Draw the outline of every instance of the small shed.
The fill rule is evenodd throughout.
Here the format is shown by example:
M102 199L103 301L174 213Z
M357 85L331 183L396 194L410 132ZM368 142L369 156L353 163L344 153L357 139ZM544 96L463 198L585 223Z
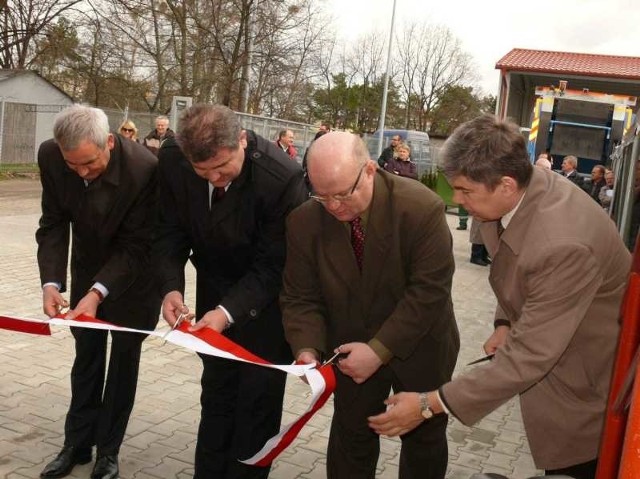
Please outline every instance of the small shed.
M569 89L633 96L640 97L640 57L634 57L536 50L514 48L497 62L495 68L500 70L500 83L497 108L497 113L501 118L510 117L524 128L530 124L532 111L535 103L535 88L556 85L561 81L566 81Z
M64 108L74 103L74 99L34 71L0 69L0 164L12 164L35 163L38 146L45 140L52 137L52 126L55 115Z

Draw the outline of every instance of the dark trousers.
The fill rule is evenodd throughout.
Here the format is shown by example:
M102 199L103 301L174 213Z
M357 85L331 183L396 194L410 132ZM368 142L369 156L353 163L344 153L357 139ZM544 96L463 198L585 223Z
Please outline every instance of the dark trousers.
M271 467L259 467L242 464L239 460L248 459L258 452L267 440L279 432L286 378L286 374L277 370L200 354L203 364L201 404L202 408L196 448L194 479L267 479Z
M65 445L88 447L96 445L98 455L118 454L126 429L135 398L142 342L146 336L141 334L113 331L106 383L105 384L107 343L108 331L85 328L72 327L71 331L75 339L76 354L71 373L71 402L65 423Z
M553 470L545 470L545 475L566 475L575 479L595 479L597 466L597 459L588 462L575 465L565 468Z
M381 413L385 410L384 400L388 397L391 387L397 392L409 389L397 381L389 367L383 367L367 381L358 385L349 377L342 374L335 368L337 384L334 396L334 414L330 434L327 458L327 479L374 479L379 452L379 436L368 427L367 417ZM415 429L401 437L402 444L399 465L399 479L441 479L445 477L448 459L448 448L446 435L447 415L438 415L423 423Z

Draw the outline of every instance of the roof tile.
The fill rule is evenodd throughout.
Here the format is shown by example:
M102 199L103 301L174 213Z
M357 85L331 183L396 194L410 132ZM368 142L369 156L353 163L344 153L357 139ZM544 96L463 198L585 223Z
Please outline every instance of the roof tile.
M604 76L612 78L623 78L640 80L640 57L634 57L562 52L534 50L514 48L496 63L495 69L555 73L562 73L595 76Z

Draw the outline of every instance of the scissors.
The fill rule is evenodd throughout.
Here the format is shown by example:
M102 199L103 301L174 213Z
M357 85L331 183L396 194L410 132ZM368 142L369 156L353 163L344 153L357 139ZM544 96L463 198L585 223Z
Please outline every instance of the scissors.
M161 339L166 343L166 339L168 335L176 329L186 317L187 317L188 313L181 313L176 320L171 328L163 335Z
M347 357L349 353L344 353L338 352L323 362L319 367L323 367L329 364L332 364L334 361L342 359Z
M488 355L473 361L467 364L468 365L474 365L483 362L487 361L492 360L495 354L490 354Z

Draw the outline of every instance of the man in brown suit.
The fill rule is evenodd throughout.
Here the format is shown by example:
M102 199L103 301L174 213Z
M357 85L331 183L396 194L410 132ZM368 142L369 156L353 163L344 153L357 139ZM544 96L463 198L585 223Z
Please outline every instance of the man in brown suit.
M108 119L102 110L80 105L75 105L62 111L54 121L54 139L46 141L39 147L38 158L42 187L42 214L37 232L39 270L43 288L43 310L49 316L55 316L68 303L62 296L67 287L67 263L71 230L71 309L67 314L68 320L84 314L131 328L153 329L158 319L160 300L148 275L150 268L149 257L156 204L157 159L141 145L109 132ZM56 478L68 475L75 465L89 463L92 457L92 446L97 445L97 459L91 477L95 479L115 479L118 475L118 454L134 402L143 334L113 331L107 374L107 331L72 327L71 331L75 339L75 356L71 377L71 402L65 423L64 448L44 469L40 478Z
M315 195L289 215L287 226L287 256L281 302L286 336L297 359L305 363L317 362L336 351L347 355L337 363L337 383L327 461L328 479L374 478L379 450L379 437L367 426L367 416L382 412L391 387L396 391L436 388L450 379L459 351L459 338L451 301L451 281L454 268L451 236L445 220L443 202L420 182L394 175L377 168L360 137L347 133L331 132L316 140L310 148L308 170ZM400 461L400 477L443 479L447 467L446 417L442 416L404 436Z
M447 141L440 153L443 170L454 189L454 200L483 222L481 232L493 261L489 279L498 301L494 333L485 344L486 353L496 353L493 360L422 396L434 414L448 412L469 426L516 395L520 395L524 423L535 464L550 474L566 474L577 479L594 478L612 367L619 331L619 310L630 266L630 256L614 226L602 209L580 190L549 170L533 167L528 161L525 143L515 124L497 120L493 115L484 115L460 126ZM425 421L417 393L405 393L389 398L390 411L369 421L378 433L390 435L403 434Z

